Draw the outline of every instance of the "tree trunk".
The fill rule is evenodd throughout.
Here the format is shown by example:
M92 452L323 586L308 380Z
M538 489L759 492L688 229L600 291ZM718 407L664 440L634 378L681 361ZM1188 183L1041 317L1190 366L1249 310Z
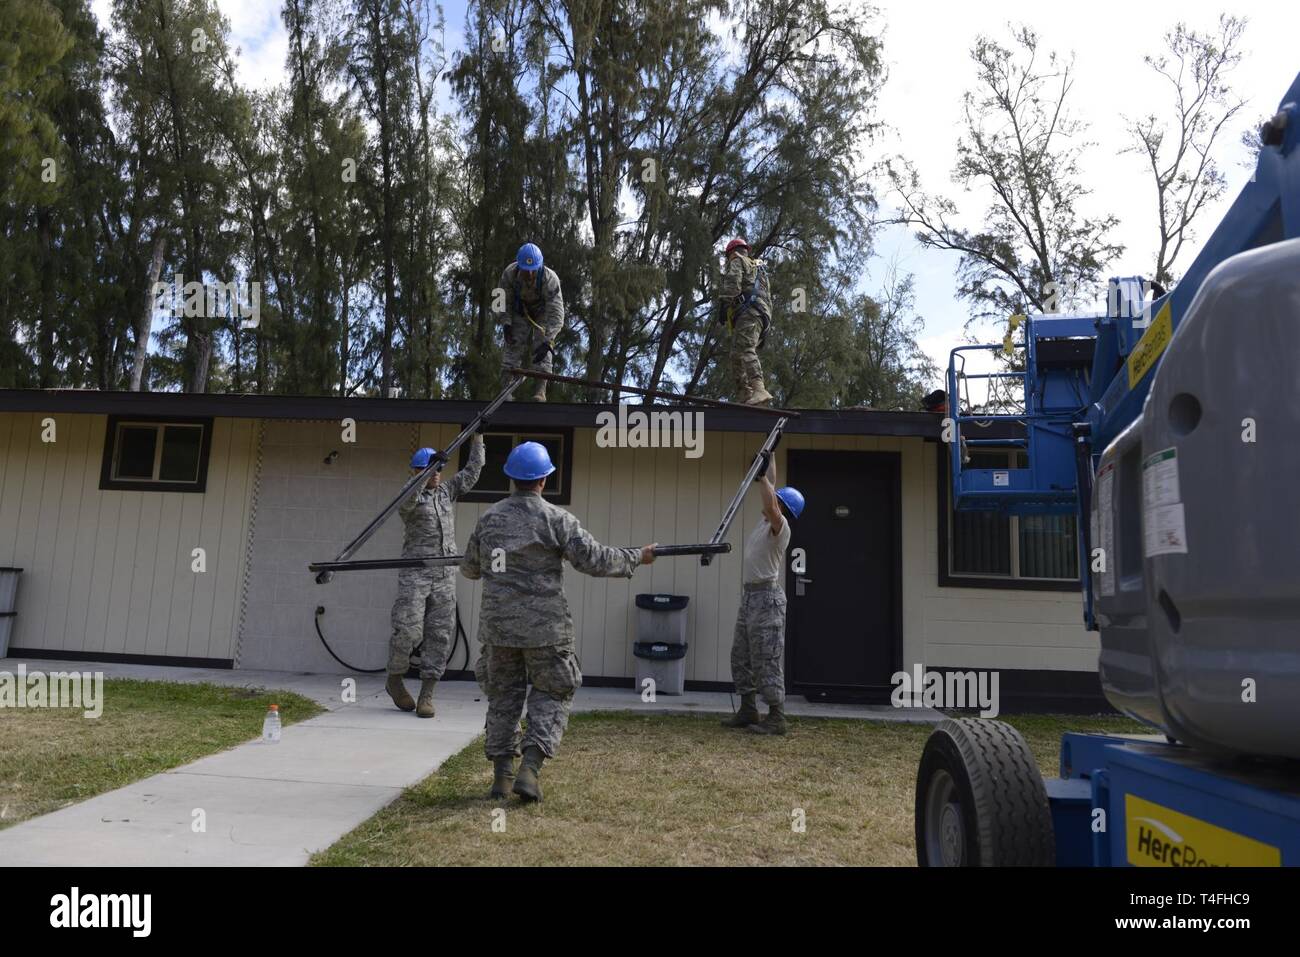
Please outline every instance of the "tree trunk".
M341 302L340 357L339 394L341 398L347 396L348 361L350 348L349 334L350 290L351 282L350 278L345 270L343 278Z
M148 278L145 287L144 303L136 326L136 338L130 384L130 391L141 392L149 340L151 336L155 302L153 290L160 277L166 244L166 238L161 229L155 236Z
M661 334L654 365L647 385L648 389L658 389L672 352L672 348L675 341L680 320L680 313L684 311L682 296L674 296L672 303L665 310L666 320Z
M55 326L57 321L54 304L54 296L56 279L52 236L51 217L48 208L41 208L38 213L38 236L41 259L41 289L39 303L37 344L38 358L38 384L41 389L53 388L56 380L55 365Z
M202 331L191 335L191 340L194 349L195 363L190 391L194 393L201 393L206 392L212 352L214 335L213 331Z

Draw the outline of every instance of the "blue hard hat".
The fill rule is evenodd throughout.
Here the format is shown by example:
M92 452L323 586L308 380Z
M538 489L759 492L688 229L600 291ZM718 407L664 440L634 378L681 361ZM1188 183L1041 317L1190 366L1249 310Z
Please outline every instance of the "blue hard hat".
M429 447L425 447L417 450L414 454L411 460L411 468L416 469L423 469L427 467L437 453L436 449Z
M503 469L507 476L518 481L535 481L553 473L555 468L545 447L540 443L528 441L516 446L509 455Z
M519 269L530 272L540 269L543 264L543 254L539 247L532 243L525 243L518 251L516 261Z
M776 494L779 499L792 514L796 518L800 517L805 505L805 497L796 488L787 486L779 489Z

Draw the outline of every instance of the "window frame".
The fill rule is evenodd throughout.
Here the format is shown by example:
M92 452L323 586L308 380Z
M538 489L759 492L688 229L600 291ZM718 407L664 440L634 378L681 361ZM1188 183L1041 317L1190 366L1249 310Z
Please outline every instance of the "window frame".
M951 570L952 499L949 451L945 443L936 443L938 542L938 583L940 587L982 588L1025 591L1079 592L1082 578L1060 579L1017 577L1013 575L1001 576L964 573L954 574ZM1018 571L1020 538L1018 516L1011 516L1010 531L1011 567ZM1076 526L1076 549L1079 531ZM1016 449L1007 449L1008 454Z
M99 489L104 490L197 493L205 493L209 465L214 417L204 417L153 415L124 415L116 414L107 416ZM161 435L163 428L169 425L200 426L202 430L196 482L113 478L113 465L117 450L120 427L124 425L157 427ZM156 454L161 455L161 441Z
M513 438L556 437L562 440L562 452L559 467L561 480L558 487L547 486L543 493L544 500L557 505L569 505L572 499L573 481L573 452L574 430L573 426L535 426L492 423L482 431L485 436L508 435ZM477 487L462 494L458 501L468 503L494 503L509 497L513 490L501 491L485 490ZM459 450L457 467L462 469L468 458L470 443L466 442Z

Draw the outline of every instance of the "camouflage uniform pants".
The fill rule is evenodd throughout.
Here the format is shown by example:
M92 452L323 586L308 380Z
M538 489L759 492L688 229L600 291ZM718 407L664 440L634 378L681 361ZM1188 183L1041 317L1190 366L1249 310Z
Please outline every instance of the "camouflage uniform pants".
M780 586L773 582L770 586L746 586L735 629L731 657L732 676L738 694L759 694L769 707L781 707L784 702L784 665L786 598Z
M762 368L757 352L762 332L762 320L758 312L748 309L733 318L730 348L730 356L735 387L734 401L745 403L753 395L764 389Z
M549 758L556 754L566 727L573 695L580 686L582 677L572 645L557 645L527 648L484 645L476 669L476 676L489 701L485 729L485 753L489 760L504 756L518 756L527 746L536 746ZM527 711L527 730L521 732L520 721Z
M551 373L553 355L549 352L542 360L534 363L532 359L533 351L542 343L543 335L526 317L512 314L509 324L505 326L505 340L502 363L502 387L508 383L510 375L505 371L510 368L526 368ZM546 401L547 380L533 380L533 401ZM516 390L515 397L522 398L526 397L527 382Z
M389 674L405 674L410 666L411 653L423 642L419 663L421 679L440 679L445 669L454 637L455 619L456 578L440 569L403 569L399 574L399 587L391 618L392 623L387 670Z

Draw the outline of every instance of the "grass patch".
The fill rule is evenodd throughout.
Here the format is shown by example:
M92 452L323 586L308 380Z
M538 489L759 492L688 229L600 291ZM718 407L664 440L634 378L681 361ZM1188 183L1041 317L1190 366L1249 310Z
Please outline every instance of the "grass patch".
M103 685L103 712L98 719L87 719L80 710L44 708L0 709L0 829L258 737L269 703L278 703L285 725L311 717L323 711L314 701L288 692L212 685L107 678Z
M767 738L719 727L719 716L604 712L573 715L559 758L547 764L542 775L545 801L538 806L509 801L504 833L492 831L494 804L486 798L492 774L477 740L402 797L310 861L317 866L578 865L912 865L914 776L930 726L796 717L786 738ZM1140 734L1144 729L1126 719L1111 717L1013 716L1006 719L1024 734L1041 768L1051 777L1057 774L1060 734L1070 729ZM806 832L792 832L792 810L805 810Z

